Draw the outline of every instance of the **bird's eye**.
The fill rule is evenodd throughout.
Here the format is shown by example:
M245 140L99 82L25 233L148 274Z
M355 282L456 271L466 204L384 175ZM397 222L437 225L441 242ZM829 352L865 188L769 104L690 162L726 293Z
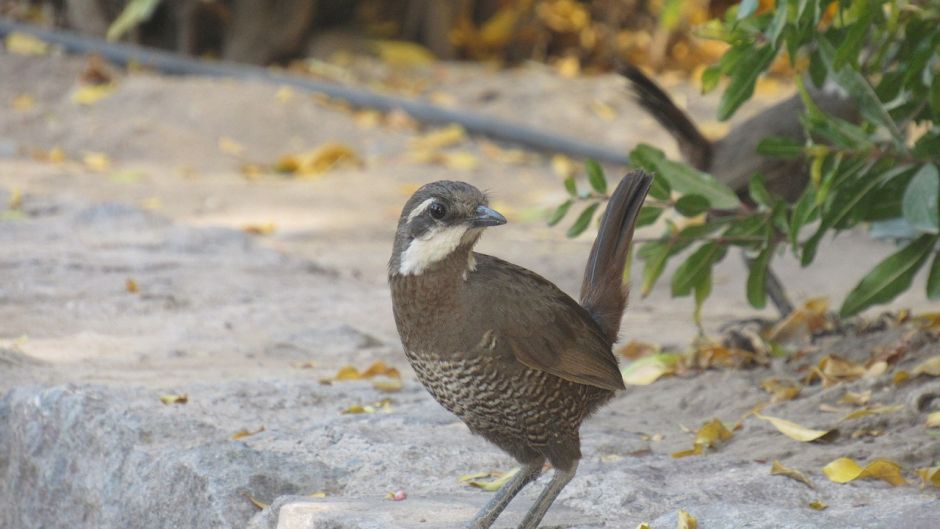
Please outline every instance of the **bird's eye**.
M443 203L437 202L433 202L428 208L429 213L432 218L439 220L443 218L447 214L447 209Z

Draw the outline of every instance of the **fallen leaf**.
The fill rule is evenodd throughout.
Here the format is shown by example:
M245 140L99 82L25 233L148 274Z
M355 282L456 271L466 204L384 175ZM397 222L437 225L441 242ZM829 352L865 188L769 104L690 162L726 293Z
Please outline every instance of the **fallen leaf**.
M874 405L850 412L839 420L841 422L856 419L867 416L877 414L881 414L894 413L903 409L904 405L893 405L889 406L883 405Z
M780 418L755 413L754 415L758 418L769 422L779 431L792 439L803 442L808 442L820 439L832 433L835 430L818 430L807 428L791 421Z
M940 355L936 355L923 362L911 370L910 374L913 378L924 374L931 376L940 376Z
M125 283L125 288L127 292L132 293L138 293L139 289L137 284L135 280L128 278Z
M808 505L811 509L818 510L824 510L829 507L828 506L827 504L818 499L809 503Z
M639 524L638 525L636 529L650 529L650 527L648 523L647 522L643 522Z
M627 343L619 347L615 351L616 354L624 358L631 360L635 360L661 352L661 347L657 344L636 340L632 340Z
M765 338L772 342L786 343L815 333L825 328L828 324L826 314L830 302L825 298L811 298L801 307L795 310L783 320L774 326Z
M278 172L295 175L312 177L342 166L360 166L362 162L355 150L344 144L336 142L328 142L307 153L295 155L284 155L277 162L273 168Z
M566 179L573 176L577 170L577 166L571 159L571 158L563 154L554 154L551 159L551 164L553 172L562 179Z
M403 501L407 499L407 493L403 490L399 490L387 493L386 498L393 501Z
M733 434L725 427L721 421L716 419L707 422L696 432L696 436L693 442L693 448L671 454L672 458L679 458L702 454L706 448L713 448L721 442L731 438Z
M323 498L327 497L327 493L323 491L319 491L309 494L309 497L316 498Z
M292 368L293 367L300 369L311 369L316 367L316 362L312 361L307 361L303 362L300 362L292 364Z
M897 370L892 376L892 384L898 385L904 382L910 378L910 374L906 371L902 370Z
M895 486L907 484L901 473L901 467L895 462L884 459L875 459L863 468L850 458L843 457L835 460L823 467L823 472L831 481L839 483L846 483L856 479L873 478L883 480Z
M536 7L536 13L541 21L549 28L554 31L561 33L568 33L577 32L586 27L591 21L590 15L586 7L582 4L573 0L550 0L552 1L539 2Z
M849 404L863 406L869 402L872 394L872 390L867 390L860 392L856 392L848 391L840 398L839 403Z
M260 501L255 498L251 495L247 493L243 493L244 497L250 501L258 510L262 510L270 506L268 504Z
M473 487L488 491L495 491L499 489L515 475L521 469L517 467L505 472L494 471L477 473L460 476L459 481Z
M8 209L13 210L17 210L21 209L22 205L23 198L23 194L22 190L18 187L14 187L10 192L10 196L8 200Z
M144 173L138 170L121 170L117 171L113 171L108 174L108 179L114 183L125 184L132 184L138 182Z
M296 94L294 90L289 86L280 86L275 93L275 99L280 103L286 103L292 100Z
M82 160L84 164L88 169L99 172L105 172L110 168L111 162L108 156L102 153L96 152L86 152L83 156Z
M434 54L426 48L416 43L407 41L397 40L377 40L372 43L373 48L380 59L384 62L393 66L410 67L426 65L434 62L436 58Z
M620 370L625 384L630 385L648 385L654 382L663 376L675 374L680 355L673 353L659 353L639 359L629 363Z
M400 374L397 368L388 366L383 361L375 361L367 369L360 374L360 378L371 378L379 375L394 378L399 378Z
M554 69L561 77L568 78L575 78L580 73L581 69L580 59L574 55L568 55L557 59L554 63Z
M676 529L697 529L697 519L686 511L678 510Z
M38 38L26 33L13 31L7 35L5 41L5 48L8 53L19 55L25 55L30 56L43 55L49 53L49 45Z
M594 99L590 104L590 108L596 116L605 121L614 121L617 117L617 112L614 107L607 103L598 99Z
M175 404L186 404L188 401L188 395L184 393L185 394L170 394L161 396L160 399L161 402L166 405Z
M72 93L71 98L72 102L80 105L87 106L95 104L112 94L116 88L116 84L110 83L109 84L89 85L83 85L78 88Z
M26 111L31 109L35 107L35 99L31 95L27 94L20 94L12 99L10 105L13 110L20 111Z
M766 391L771 394L773 403L781 402L794 399L800 394L801 387L797 382L787 379L782 379L773 377L765 379L761 382L761 387Z
M928 414L925 424L926 428L940 428L940 411L936 411Z
M268 235L273 234L276 230L276 224L272 222L267 223L251 224L246 224L241 227L243 232L255 235Z
M935 466L933 467L916 469L916 473L922 479L921 488L925 488L928 484L936 487L940 487L940 466Z
M246 179L251 180L256 180L260 178L266 171L265 167L256 163L249 162L241 164L239 168L240 172Z
M382 122L383 115L379 111L373 110L362 110L354 112L353 117L354 122L361 128L366 129L371 129L378 125Z
M235 140L229 137L223 136L218 139L218 147L221 152L236 157L242 157L245 151L245 147Z
M376 409L372 406L360 405L351 405L343 410L341 413L344 414L368 414L375 413Z
M64 150L57 146L48 151L40 150L36 150L31 153L36 160L57 164L64 162L66 160L66 156Z
M397 392L401 390L403 386L402 382L400 378L391 378L387 379L377 379L372 382L374 388L383 392Z
M811 488L815 489L814 485L806 475L798 470L784 466L783 464L776 460L772 461L771 475L782 475L803 483Z
M418 150L434 150L455 145L466 139L466 132L463 126L455 123L445 127L433 130L425 134L411 139L409 143L412 148Z
M239 440L243 438L258 434L265 431L265 426L261 425L258 429L252 431L245 429L240 430L232 435L231 438L233 440Z

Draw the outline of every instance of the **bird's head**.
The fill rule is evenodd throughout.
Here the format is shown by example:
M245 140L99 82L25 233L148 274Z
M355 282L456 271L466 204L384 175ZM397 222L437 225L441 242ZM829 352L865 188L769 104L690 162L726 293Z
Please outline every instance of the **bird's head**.
M486 227L506 224L506 217L488 207L487 196L474 186L463 182L451 181L438 181L424 185L406 202L399 220L390 268L390 275L419 275L436 263L440 262L461 248L468 252Z

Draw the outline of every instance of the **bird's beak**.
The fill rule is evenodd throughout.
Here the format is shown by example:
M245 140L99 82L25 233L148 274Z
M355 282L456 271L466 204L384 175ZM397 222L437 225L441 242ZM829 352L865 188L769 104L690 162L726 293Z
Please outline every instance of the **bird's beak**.
M506 224L507 220L502 214L486 206L479 206L476 210L474 216L469 219L469 224L474 227L482 228L483 227L496 226Z

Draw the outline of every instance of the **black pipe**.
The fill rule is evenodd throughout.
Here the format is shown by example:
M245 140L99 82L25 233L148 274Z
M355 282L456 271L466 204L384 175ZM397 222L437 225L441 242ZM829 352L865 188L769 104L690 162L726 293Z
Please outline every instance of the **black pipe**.
M321 93L330 97L344 100L355 106L387 111L400 108L419 121L431 123L458 123L470 132L544 151L563 153L613 164L628 165L629 161L626 151L620 152L600 146L489 117L440 107L422 102L319 81L306 77L274 72L265 68L223 61L208 62L166 52L123 43L112 43L99 39L82 36L73 32L47 29L28 24L18 23L0 16L0 38L14 31L29 34L48 43L60 46L70 53L97 54L111 62L124 66L133 63L172 75L194 75L255 80Z

